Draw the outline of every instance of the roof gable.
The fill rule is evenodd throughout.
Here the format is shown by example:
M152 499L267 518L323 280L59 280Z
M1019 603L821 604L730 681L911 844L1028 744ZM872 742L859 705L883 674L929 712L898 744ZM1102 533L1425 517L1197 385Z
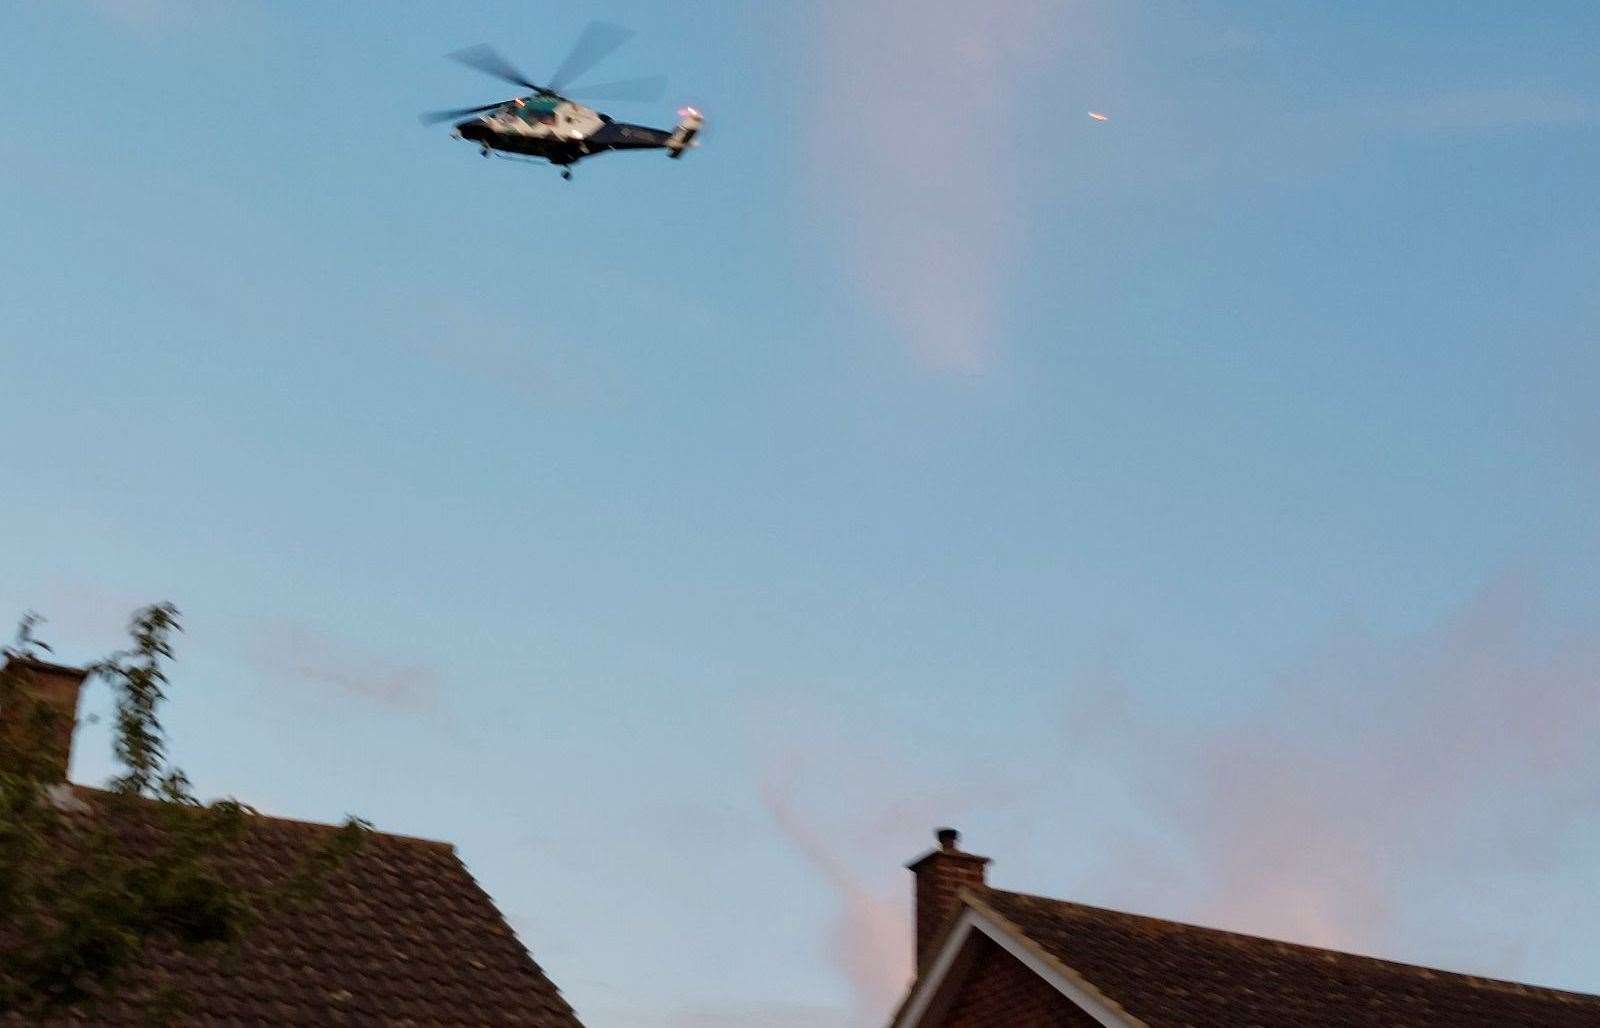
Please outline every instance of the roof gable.
M976 933L996 942L1106 1028L1249 1025L1303 1028L1392 1028L1397 1025L1460 1028L1557 1028L1600 1025L1600 997L1459 974L1112 911L1041 897L987 889L963 894L964 905L894 1021L893 1028L931 1028L959 990Z
M927 971L918 979L894 1020L891 1028L915 1028L942 1023L944 1013L956 1003L984 941L995 945L1054 988L1088 1016L1092 1022L1108 1028L1142 1028L1142 1024L1080 974L1026 937L969 892L962 893L963 907L945 931Z

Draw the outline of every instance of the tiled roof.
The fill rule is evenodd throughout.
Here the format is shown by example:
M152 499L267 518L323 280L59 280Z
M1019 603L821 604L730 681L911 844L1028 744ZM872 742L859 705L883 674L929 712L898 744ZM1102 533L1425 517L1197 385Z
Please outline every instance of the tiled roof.
M972 906L990 911L1151 1028L1268 1028L1395 1028L1399 1026L1449 1026L1453 1028L1559 1028L1600 1025L1600 997L1452 973L1107 910L1041 897L987 889L967 895Z
M149 953L122 993L135 998L154 986L171 986L186 1002L182 1025L393 1026L581 1028L573 1013L448 844L373 832L327 881L321 894L303 904L266 915L232 956L199 956L159 950ZM247 888L270 886L294 872L303 856L329 838L333 827L259 816L251 818L245 839L219 865L226 880ZM114 1027L144 1024L137 1000L108 1002L88 1014L65 1017L49 1023ZM94 790L73 790L92 805L105 798ZM129 835L136 847L148 836Z

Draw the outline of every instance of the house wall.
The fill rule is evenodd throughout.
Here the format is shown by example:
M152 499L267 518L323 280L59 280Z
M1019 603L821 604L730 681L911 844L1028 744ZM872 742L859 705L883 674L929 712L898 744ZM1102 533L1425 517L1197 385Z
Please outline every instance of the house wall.
M1099 1024L1054 988L989 939L981 937L974 942L978 949L953 1001L938 1024L938 1028L1081 1028L1099 1028Z

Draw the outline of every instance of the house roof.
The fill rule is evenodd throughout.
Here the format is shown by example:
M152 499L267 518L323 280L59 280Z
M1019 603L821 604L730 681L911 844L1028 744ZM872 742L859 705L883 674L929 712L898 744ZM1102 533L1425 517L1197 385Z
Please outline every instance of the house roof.
M1295 1026L1301 1028L1390 1028L1395 1025L1518 1028L1600 1025L1600 997L1459 974L1092 907L1076 903L986 888L962 894L964 903L1075 974L1134 1019L1153 1028L1184 1026Z
M210 1026L268 1024L286 1026L352 1025L555 1028L582 1028L573 1012L448 844L374 832L326 881L320 894L302 904L267 913L233 955L195 955L157 948L148 953L119 996L84 1015L66 1016L50 1024L143 1025L140 999L156 987L173 987L186 1003L183 1024ZM269 887L288 879L303 858L337 831L331 826L253 815L243 839L218 860L226 881L244 888ZM156 845L153 832L134 830L123 835L132 848ZM74 787L72 793L93 809L107 798L97 790Z

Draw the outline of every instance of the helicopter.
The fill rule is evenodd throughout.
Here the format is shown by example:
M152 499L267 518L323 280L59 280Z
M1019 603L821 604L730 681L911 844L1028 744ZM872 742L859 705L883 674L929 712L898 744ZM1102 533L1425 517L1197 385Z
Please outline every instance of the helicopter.
M563 179L572 180L572 166L582 159L609 151L663 149L675 160L695 145L705 119L693 106L679 109L677 125L670 130L620 122L563 94L571 89L589 100L649 100L658 97L665 83L661 76L611 82L583 89L571 84L634 35L629 29L594 21L585 30L545 85L537 84L485 43L448 54L451 59L531 92L508 99L471 107L431 112L420 116L424 124L456 122L452 136L477 143L482 155L546 161L560 169Z

